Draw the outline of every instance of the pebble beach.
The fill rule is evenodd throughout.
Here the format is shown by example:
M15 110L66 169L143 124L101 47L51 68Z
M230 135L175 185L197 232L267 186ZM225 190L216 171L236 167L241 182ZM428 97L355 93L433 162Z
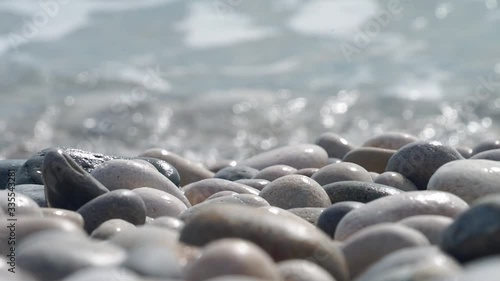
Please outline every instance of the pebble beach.
M0 280L53 281L113 280L224 281L454 281L497 280L500 263L500 163L500 140L483 141L472 147L452 147L436 141L422 140L405 133L393 132L376 135L357 147L337 134L328 132L319 136L314 143L283 146L237 161L230 159L208 166L161 148L148 149L136 156L114 156L65 147L49 147L26 159L1 159L0 220L4 226L0 230Z

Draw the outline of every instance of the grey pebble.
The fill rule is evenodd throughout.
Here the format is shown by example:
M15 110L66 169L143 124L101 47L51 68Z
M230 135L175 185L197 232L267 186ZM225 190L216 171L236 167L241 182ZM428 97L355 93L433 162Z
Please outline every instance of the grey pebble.
M222 179L211 178L199 181L188 185L183 188L184 194L188 199L192 205L198 204L204 201L209 197L218 192L223 191L233 191L237 193L250 194L258 195L259 191L253 188L246 185Z
M45 189L44 185L26 184L22 184L24 185L17 185L14 187L16 192L23 194L34 200L40 207L47 207L47 202L45 196Z
M254 179L262 179L267 180L271 182L279 178L288 175L293 174L298 170L294 168L287 165L274 165L265 168L258 172L258 173L254 175Z
M304 208L298 208L288 209L288 211L300 217L305 220L314 225L316 225L317 221L319 217L325 209L326 208L320 208L306 207Z
M346 201L355 201L363 203L367 203L382 197L394 195L402 193L404 191L388 186L374 183L370 182L356 181L342 181L329 184L322 186L328 195L332 203L336 203Z
M284 281L312 281L310 280L319 281L335 281L335 279L325 270L316 264L306 260L289 260L278 263L278 269Z
M325 149L327 153L329 158L342 158L350 151L356 147L350 144L346 139L336 134L332 133L323 133L315 142L316 144Z
M385 185L389 186L405 191L417 191L418 189L411 181L404 176L399 173L395 172L385 172L381 174L373 181L376 183Z
M270 181L263 179L244 179L235 181L236 183L240 183L254 188L260 191L261 190L270 183Z
M299 144L295 145L290 145L270 150L259 154L240 162L240 164L252 167L261 170L267 167L277 165L285 165L290 166L296 169L309 168L319 168L325 165L328 157L327 153L322 147L311 144Z
M107 240L111 238L112 236L122 232L130 231L136 228L133 224L121 219L111 219L106 221L101 224L94 230L92 232L90 236L96 239Z
M431 244L435 245L439 245L441 241L442 234L446 228L447 228L453 223L453 219L444 216L432 215L421 215L417 216L412 216L397 222L406 226L414 229L420 232L425 235Z
M332 238L334 238L335 232L338 224L345 215L351 211L360 207L364 205L363 203L351 201L346 201L333 204L322 212L318 218L317 223L317 227L320 229Z
M367 170L360 166L354 163L342 162L328 165L318 170L311 178L318 182L322 186L336 182L341 181L360 181L373 182L371 176Z
M138 194L143 200L146 207L146 215L149 217L154 218L162 216L168 216L177 217L188 208L183 202L173 195L163 191L157 189L146 187L142 187L131 190Z
M235 166L232 166L223 168L217 172L214 176L214 178L218 178L225 179L230 181L234 181L242 179L250 179L254 177L259 171L258 170L251 167L239 165Z

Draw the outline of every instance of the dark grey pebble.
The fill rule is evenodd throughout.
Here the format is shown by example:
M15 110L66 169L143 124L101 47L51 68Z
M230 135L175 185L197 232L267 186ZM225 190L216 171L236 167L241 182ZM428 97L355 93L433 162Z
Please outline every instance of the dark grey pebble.
M342 159L348 152L355 148L354 146L350 144L346 139L336 134L332 133L324 133L314 142L324 149L325 149L327 153L329 158L338 158Z
M399 173L395 172L384 172L375 178L374 182L380 184L381 184L389 186L405 191L416 191L419 189L411 181L404 176Z
M242 179L250 179L254 177L259 171L258 170L248 166L243 166L239 165L239 166L226 167L218 171L214 176L214 178L218 178L225 179L230 181L234 181Z
M145 223L146 215L146 207L141 197L133 191L127 190L114 190L98 197L83 205L77 212L81 214L85 222L85 229L89 234L105 221L112 219L122 219L136 225L140 225Z
M496 161L500 161L500 149L491 149L493 150L489 150L481 152L469 158L472 159L483 159Z
M261 190L270 183L270 181L263 179L243 179L235 181L236 183L240 183L254 188L260 191Z
M300 217L305 220L314 225L316 225L317 221L319 217L325 209L326 208L318 208L306 207L304 208L298 208L288 209L288 211Z
M399 173L406 177L416 185L418 189L425 190L430 178L438 168L447 163L456 160L464 159L456 149L436 141L418 141L405 145L400 149L390 158L385 171L394 171Z
M26 159L8 159L4 160L0 160L0 190L3 189L7 188L9 182L11 186L15 185L16 178L18 177L17 175L17 171L26 161Z
M179 186L180 182L180 176L176 168L169 163L163 160L157 158L147 157L137 157L133 159L139 159L144 160L148 162L154 166L158 171L166 177L173 183L177 186Z
M347 213L364 205L363 203L351 201L346 201L342 202L336 203L327 208L322 212L318 218L317 223L317 227L327 234L333 239L334 237L337 226L340 221Z
M495 149L500 149L500 140L488 140L483 142L482 142L477 145L473 148L473 153L474 155L480 153L484 151Z
M336 203L346 201L355 201L363 203L367 203L376 199L386 196L394 195L402 193L404 191L385 185L368 182L358 181L341 181L330 184L324 185L323 187L327 193L332 203Z
M24 185L19 185L15 186L15 192L17 192L25 195L32 199L41 207L48 207L47 202L45 196L45 189L43 185L27 184L22 184Z
M473 149L469 147L463 146L459 146L455 149L466 159L468 159L473 156Z
M124 267L129 269L144 277L151 277L161 279L182 279L181 267L175 253L166 249L154 247L150 245L151 246L138 247L133 249L129 252L126 260L123 265Z
M51 149L44 152L44 161L42 169L43 179L45 187L46 200L49 207L66 209L71 210L76 210L91 200L103 194L109 192L109 190L80 166L66 153L59 149Z

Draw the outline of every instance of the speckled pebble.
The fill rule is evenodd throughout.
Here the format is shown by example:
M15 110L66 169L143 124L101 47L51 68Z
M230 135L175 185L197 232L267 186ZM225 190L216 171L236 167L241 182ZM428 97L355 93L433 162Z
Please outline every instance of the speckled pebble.
M225 179L230 181L234 181L242 179L250 179L254 177L259 171L258 170L251 167L238 165L239 166L226 167L218 171L214 176L214 178L218 178Z
M322 186L328 195L332 203L336 203L346 201L355 201L363 203L367 203L382 197L394 195L402 193L404 191L388 186L374 183L370 182L354 181L342 181L329 184Z
M394 154L396 150L387 149L370 147L362 147L353 150L346 154L342 160L344 162L349 162L357 164L361 166L367 170L367 171L381 173L385 171L385 168L389 160Z
M188 185L183 188L184 192L184 195L188 198L192 205L198 204L204 201L209 197L218 192L223 191L233 191L237 193L258 195L259 191L253 188L246 185L222 179L211 178L199 181Z
M385 172L381 174L373 181L376 183L394 187L395 188L405 191L416 191L419 189L411 181L404 176L399 173L395 172Z
M298 170L294 168L286 165L274 165L265 168L258 172L254 177L254 179L263 179L267 180L271 182L279 178L288 175L293 174Z
M101 224L94 230L92 232L90 236L96 239L107 240L118 233L124 232L132 230L136 228L133 224L121 219L111 219L106 221Z
M417 137L405 133L393 132L390 132L378 135L366 141L362 146L367 147L371 147L387 149L397 150L406 145L415 141L419 141Z
M422 215L416 216L409 217L398 222L399 223L406 226L414 229L422 233L428 239L431 244L435 245L439 245L441 241L442 234L446 228L448 228L452 223L454 219L447 217L435 215Z
M294 145L286 146L267 151L249 158L241 162L240 164L252 167L261 170L267 167L275 165L287 165L297 169L308 168L319 168L325 165L328 157L327 152L320 146L309 144L300 144Z
M329 158L344 158L345 154L354 149L354 146L349 143L346 139L336 134L332 133L323 133L315 142L316 144L325 149L327 153Z
M311 178L323 186L329 184L336 182L343 181L360 181L373 182L371 177L368 171L362 167L353 163L343 162L341 163L331 164L324 167L318 170Z

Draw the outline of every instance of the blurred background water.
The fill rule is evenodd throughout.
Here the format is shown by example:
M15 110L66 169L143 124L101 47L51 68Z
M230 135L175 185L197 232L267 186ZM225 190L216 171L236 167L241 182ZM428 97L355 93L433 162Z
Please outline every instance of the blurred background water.
M313 141L321 132L330 131L340 134L356 145L373 135L388 131L404 131L426 139L437 139L451 145L470 145L480 140L499 136L500 106L500 8L497 0L416 1L360 0L199 0L86 1L66 0L16 1L2 0L0 6L0 155L4 158L24 158L47 146L70 146L103 153L133 156L150 147L162 147L210 164L221 158L239 159L280 145Z

